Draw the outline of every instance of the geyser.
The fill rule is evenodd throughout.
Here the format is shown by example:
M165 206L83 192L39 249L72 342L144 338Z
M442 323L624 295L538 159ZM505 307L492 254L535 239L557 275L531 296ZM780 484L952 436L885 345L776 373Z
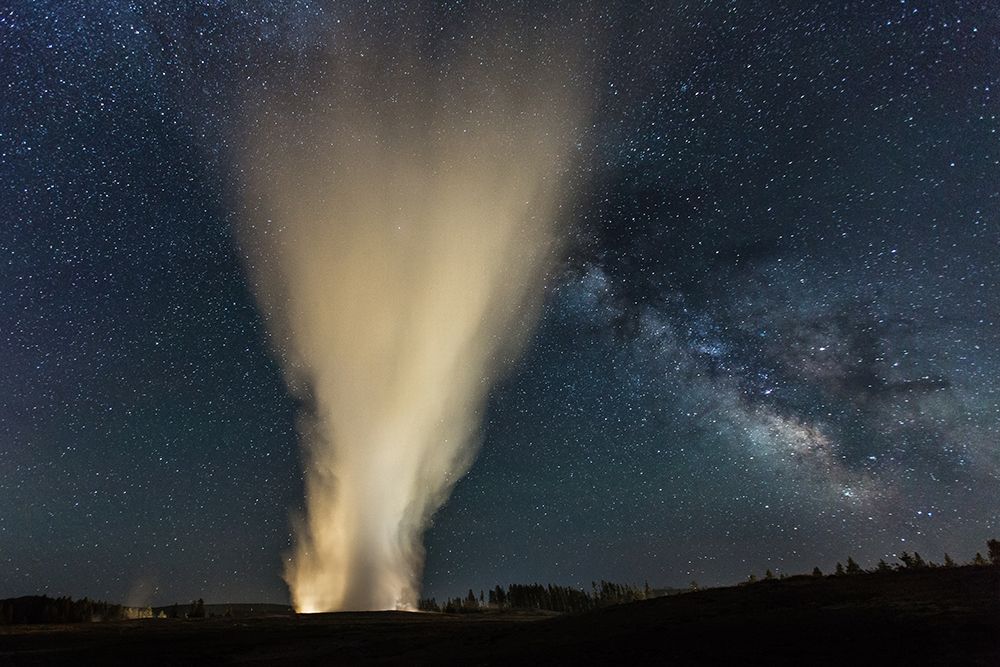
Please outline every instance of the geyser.
M422 531L474 458L482 407L489 389L517 353L536 316L544 277L558 253L557 210L565 197L565 173L575 146L579 100L569 92L575 79L569 67L545 49L484 47L457 60L372 52L336 57L304 79L269 83L269 92L251 106L248 145L242 158L248 214L238 233L254 288L290 388L302 401L300 428L306 496L305 515L296 522L297 545L284 571L297 610L307 611L414 608L424 561Z

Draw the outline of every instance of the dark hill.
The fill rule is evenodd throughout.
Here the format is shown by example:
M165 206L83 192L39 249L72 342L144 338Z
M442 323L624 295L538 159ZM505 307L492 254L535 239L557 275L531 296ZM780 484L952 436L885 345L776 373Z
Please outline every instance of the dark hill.
M749 664L774 665L1000 665L1000 568L960 567L834 577L798 577L743 586L707 590L612 607L581 615L554 617L509 612L454 615L384 612L187 620L157 619L76 625L0 627L0 665L79 664L126 665L205 664L308 665L401 664L405 665L658 664L682 665Z
M573 664L649 663L659 661L673 665L738 664L858 665L863 664L960 665L1000 665L1000 568L964 567L928 569L837 577L796 577L728 588L713 589L624 605L577 617L564 617L525 628L501 643L488 664L500 664L516 655L530 655L533 661Z

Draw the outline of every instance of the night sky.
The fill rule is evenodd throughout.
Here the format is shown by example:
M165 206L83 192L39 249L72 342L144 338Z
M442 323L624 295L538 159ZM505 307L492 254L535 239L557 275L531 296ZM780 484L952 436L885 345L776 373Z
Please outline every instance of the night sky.
M0 597L48 592L138 603L287 601L281 556L292 544L289 513L304 502L293 399L287 392L234 243L237 167L231 154L242 105L262 78L279 74L309 87L317 49L370 50L402 31L444 62L492 21L508 25L511 39L575 21L587 35L567 57L586 63L595 110L582 136L564 262L550 280L540 324L521 361L490 396L478 459L428 530L425 593L439 598L499 584L539 581L586 586L598 579L666 586L730 584L754 572L801 573L853 557L864 567L906 551L965 561L1000 531L1000 133L1000 11L993 1L605 3L583 14L552 3L517 3L505 13L464 2L412 4L405 10L358 2L99 2L20 0L0 12Z

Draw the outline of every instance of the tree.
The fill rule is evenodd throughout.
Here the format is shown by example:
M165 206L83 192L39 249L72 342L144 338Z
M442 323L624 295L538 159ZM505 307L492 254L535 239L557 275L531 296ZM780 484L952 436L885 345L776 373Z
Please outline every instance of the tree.
M989 559L992 565L1000 567L1000 542L996 539L989 539L987 543Z
M495 597L497 606L502 607L506 607L508 597L506 592L501 586L497 585L494 590Z
M883 573L890 572L892 569L884 559L880 559L875 569L876 572Z
M841 576L845 574L845 571L843 565L838 561L836 564L835 573L837 576Z
M818 566L814 566L812 573L812 576L817 577L822 577L823 575L822 571L821 570Z
M849 556L847 560L846 574L850 575L854 575L861 574L862 570L860 566Z
M764 575L765 580L773 580L775 577L772 571L768 568L765 573L765 577Z
M981 553L977 552L973 560L973 565L978 566L983 566L987 565L987 561L982 555Z
M949 568L956 567L956 564L949 554L945 552L944 557L944 566Z
M204 604L203 599L199 599L192 602L189 608L188 618L204 618L205 616Z

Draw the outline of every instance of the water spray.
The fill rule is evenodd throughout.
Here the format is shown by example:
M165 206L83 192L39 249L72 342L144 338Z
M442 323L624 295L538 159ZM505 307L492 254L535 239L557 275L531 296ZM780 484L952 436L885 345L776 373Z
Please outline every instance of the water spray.
M284 573L299 612L415 608L424 561L422 533L474 458L484 403L491 387L517 355L536 318L543 293L542 282L559 251L558 211L565 198L565 175L575 149L579 101L570 93L572 73L549 52L485 47L447 66L393 53L391 67L367 54L334 60L309 95L287 89L266 95L254 106L244 164L248 215L238 231L250 276L290 390L303 402L299 420L305 483L305 513L296 524L297 544Z

